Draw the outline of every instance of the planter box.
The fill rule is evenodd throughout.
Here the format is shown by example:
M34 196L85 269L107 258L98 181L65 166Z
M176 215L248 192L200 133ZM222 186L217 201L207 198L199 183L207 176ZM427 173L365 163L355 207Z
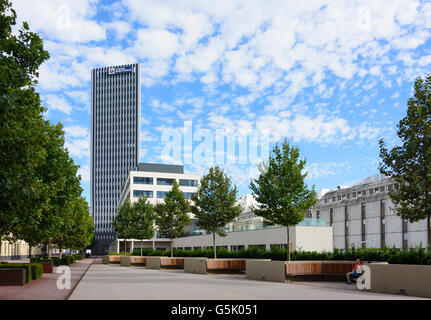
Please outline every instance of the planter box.
M207 262L207 272L224 273L240 273L246 269L246 260L244 259L208 259Z
M405 295L431 298L431 265L412 265L390 264L373 263L369 265L371 273L371 291L380 293L397 294L407 294Z
M207 273L207 258L184 258L184 272L188 273L205 274Z
M161 257L147 257L146 260L146 267L149 269L154 269L159 270L161 267Z
M109 263L119 264L120 262L120 256L109 256Z
M131 257L129 256L121 256L120 259L120 266L127 266L127 267L131 265Z
M178 269L183 269L184 267L184 258L176 258L166 257L162 257L160 262L160 266L161 268Z
M146 257L136 256L132 256L130 257L131 259L131 265L138 266L145 266L146 264Z
M37 263L42 264L43 268L43 273L52 273L53 271L53 263L51 262L39 262Z
M110 262L110 257L109 255L106 255L102 256L102 263L105 264L109 264Z
M286 261L280 261L258 260L248 259L246 262L246 278L254 280L260 280L276 282L285 282L286 278Z
M0 285L7 286L21 286L26 284L26 270L24 269L1 269L1 266L0 269Z

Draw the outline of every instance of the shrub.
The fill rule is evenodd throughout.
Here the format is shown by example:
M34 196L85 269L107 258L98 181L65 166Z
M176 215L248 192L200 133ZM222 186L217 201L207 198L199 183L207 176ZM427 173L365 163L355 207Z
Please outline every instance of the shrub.
M32 272L32 268L30 264L26 264L10 263L5 263L1 265L1 268L14 269L25 269L26 271L26 283L31 283L31 282L33 278Z
M431 253L422 248L404 250L393 248L367 248L365 249L352 247L346 250L335 249L327 252L305 251L295 251L291 253L291 260L303 260L307 261L316 260L347 260L352 261L359 257L364 261L386 261L392 264L422 264L431 265ZM247 250L243 249L236 251L230 251L224 248L217 249L217 256L220 258L253 258L277 260L282 261L286 260L287 253L285 248L272 247L270 251L260 248L252 247ZM214 257L212 249L203 249L199 249L189 250L173 249L174 256L179 257L205 257L210 258ZM166 251L154 250L150 248L144 248L142 254L145 256L170 256L170 252ZM140 249L135 249L132 254L135 255L140 255ZM119 255L116 253L110 253L110 255ZM120 253L122 256L124 253Z
M81 254L77 254L73 255L75 258L75 260L82 260L83 259L83 255Z
M31 266L31 267L32 279L32 280L36 280L42 277L43 273L43 268L42 264L37 263L33 263L29 265Z

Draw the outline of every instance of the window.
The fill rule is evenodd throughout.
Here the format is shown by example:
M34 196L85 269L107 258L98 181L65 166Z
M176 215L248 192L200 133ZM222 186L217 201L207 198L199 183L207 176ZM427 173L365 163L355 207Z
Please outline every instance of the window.
M181 179L179 180L179 184L180 186L184 186L197 187L198 186L198 182L197 180Z
M334 211L333 213L333 208L330 208L330 224L332 227L333 221L333 215Z
M133 179L133 183L136 184L151 184L152 186L153 182L153 178L149 177L134 177Z
M157 178L157 185L171 185L169 186L173 185L173 183L175 179L163 178Z
M191 199L192 196L196 194L197 193L187 192L183 192L185 199Z
M135 197L139 197L143 195L148 198L153 198L153 191L137 190L133 190L133 196Z
M157 191L157 198L165 199L164 198L166 197L166 193L168 192L164 191Z
M320 217L320 212L321 211L317 210L316 217L318 220Z

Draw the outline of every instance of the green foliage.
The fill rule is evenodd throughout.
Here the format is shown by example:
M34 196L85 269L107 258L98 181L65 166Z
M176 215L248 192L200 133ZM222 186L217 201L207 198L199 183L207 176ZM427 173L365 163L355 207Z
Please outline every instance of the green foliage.
M83 231L84 226L90 231L89 223L76 222L76 201L82 204L80 178L77 174L78 167L73 161L64 145L65 140L62 124L53 125L48 121L43 119L43 113L46 109L41 104L39 95L35 90L40 65L49 58L48 52L43 49L43 43L39 35L29 31L28 25L24 22L17 34L13 30L16 24L16 14L8 0L0 0L0 138L0 235L6 235L8 241L23 239L32 246L39 244L58 243L61 249L68 241L74 247L82 248L81 244L77 245L77 238L87 238L87 231ZM82 214L89 214L88 205L80 208Z
M299 159L299 148L292 146L292 148L286 140L282 143L281 150L277 143L269 158L268 162L263 162L259 167L260 174L257 179L253 179L250 183L250 188L255 198L258 203L257 207L252 208L253 213L264 218L268 223L282 225L287 227L295 225L302 221L308 211L316 202L316 194L314 187L310 190L306 185L304 179L308 173L304 173L306 159ZM287 236L289 239L289 228L287 228ZM288 249L288 260L290 251Z
M173 254L172 249L172 243L174 238L180 237L184 233L183 229L191 222L190 218L188 214L190 207L189 203L185 198L179 187L178 183L174 181L172 188L169 192L167 192L163 203L159 203L154 207L155 219L160 235L171 239L171 255Z
M1 266L1 268L14 269L25 269L26 271L26 283L31 283L33 279L32 270L32 266L29 264L8 263L7 263L2 263Z
M141 240L146 239L150 239L154 237L155 230L154 229L154 209L152 205L148 202L146 196L140 196L137 201L133 203L132 214L131 219L133 220L130 222L132 225L132 238Z
M424 248L412 248L408 250L404 250L386 247L382 249L374 248L359 249L353 248L346 250L335 249L329 252L303 251L293 251L291 254L291 261L321 261L325 260L348 261L354 261L357 257L364 261L378 261L387 262L391 264L412 264L431 265L431 254L427 252ZM286 260L287 249L274 247L269 251L263 249L252 247L252 248L230 251L224 248L217 248L217 258L235 258L268 259L282 261ZM173 252L173 256L180 257L201 257L214 258L213 249L204 249L184 250L174 248ZM154 250L150 248L143 248L143 256L170 256L169 251ZM140 255L140 252L137 248L132 255ZM119 255L115 253L109 253L113 255Z
M191 198L194 204L191 209L196 219L197 226L213 234L213 245L215 248L215 234L222 236L226 236L223 230L226 224L230 223L241 214L242 208L240 204L237 204L237 188L232 183L231 179L218 165L209 169L209 172L203 176L196 194ZM215 253L214 258L217 258Z
M407 116L399 122L397 134L401 141L401 146L397 146L389 151L386 146L382 138L379 143L381 160L380 167L381 173L391 176L400 187L388 193L395 206L396 213L402 218L414 222L427 219L428 231L428 245L431 246L430 220L431 214L431 74L424 78L426 79L419 78L415 81L414 90L414 96L408 100Z
M36 263L31 263L30 266L31 266L32 276L32 280L36 280L42 277L43 273L43 268L42 264Z
M131 202L127 199L123 204L118 210L117 214L112 222L112 226L117 235L118 238L124 238L122 239L132 238L133 232L133 227L131 223L133 214L133 208Z
M35 91L36 79L38 75L37 71L40 65L49 58L48 52L43 49L42 39L36 34L28 30L28 25L24 22L17 35L11 31L16 28L16 14L8 0L0 0L0 122L0 235L19 235L21 226L38 224L42 208L50 203L51 190L41 181L38 170L41 164L45 161L46 153L44 146L48 139L45 130L45 122L42 116L44 109L41 104L39 95Z

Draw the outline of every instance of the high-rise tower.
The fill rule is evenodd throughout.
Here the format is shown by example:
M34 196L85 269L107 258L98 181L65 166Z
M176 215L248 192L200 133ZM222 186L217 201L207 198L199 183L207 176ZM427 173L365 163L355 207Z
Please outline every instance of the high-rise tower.
M95 225L97 245L93 250L95 254L104 254L108 249L109 244L115 240L115 235L111 222L115 216L120 195L130 170L135 168L139 161L140 137L140 68L139 63L119 66L92 69L91 105L91 210Z

